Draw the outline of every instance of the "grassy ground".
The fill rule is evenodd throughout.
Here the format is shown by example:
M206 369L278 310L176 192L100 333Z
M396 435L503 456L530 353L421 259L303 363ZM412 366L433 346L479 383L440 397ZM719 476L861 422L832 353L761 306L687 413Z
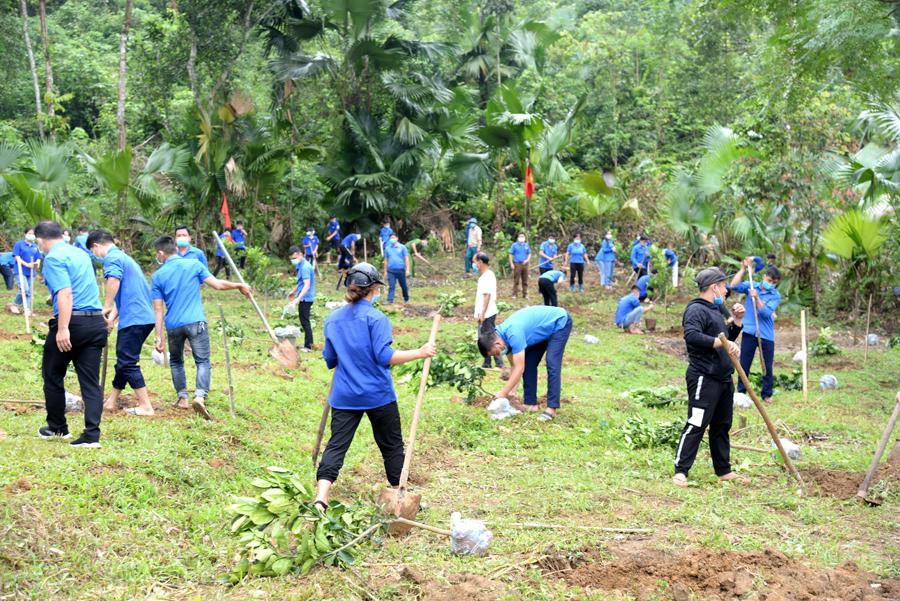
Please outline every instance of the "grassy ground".
M463 573L481 575L495 587L494 599L614 599L612 593L574 589L527 561L554 549L565 552L614 544L617 534L561 529L553 530L515 529L504 524L532 521L571 525L653 528L654 534L637 538L646 548L679 550L688 547L745 550L774 548L815 568L830 568L850 560L879 575L900 577L896 485L878 509L813 493L798 498L796 487L767 454L735 450L734 466L754 479L749 487L721 485L714 480L705 444L691 475L695 486L683 491L670 486L672 449L629 450L619 429L628 416L641 415L651 422L682 418L684 406L650 410L619 397L622 391L641 386L683 385L684 362L677 332L643 337L619 334L610 322L618 294L601 296L594 284L583 297L561 293L561 302L574 313L575 323L564 366L564 403L558 419L545 425L530 414L494 423L483 410L458 401L456 390L429 390L416 449L414 479L427 507L418 517L434 525L447 526L451 510L489 521L496 542L486 558L453 558L446 540L424 532L366 549L354 574L323 568L307 576L252 580L233 588L218 583L221 575L233 566L237 550L224 509L231 496L250 493L249 482L267 465L282 465L314 480L309 456L329 375L319 355L306 355L300 369L286 374L267 357L264 336L249 306L235 293L205 293L207 315L215 326L216 302L222 302L229 320L244 329L245 340L234 352L237 417L228 417L224 360L219 329L211 328L215 350L210 407L217 419L208 423L170 408L173 396L167 370L150 363L148 344L143 365L159 416L150 419L105 414L102 451L72 450L65 444L40 440L35 433L44 422L43 410L0 405L0 599L206 599L411 598L418 589L437 591ZM894 402L900 351L874 350L863 367L861 346L830 360L812 362L811 382L830 372L840 380L840 390L823 394L814 385L806 403L798 392L778 393L770 413L804 445L802 466L863 473ZM0 320L0 399L41 399L40 347L12 335L23 330L23 317L3 313ZM344 502L364 504L383 483L379 454L364 421L333 493ZM418 347L428 336L427 310L391 310L396 347ZM439 293L458 290L474 295L474 279L421 280L413 290L413 305L435 305ZM472 331L467 308L443 324L438 344L451 349ZM735 443L768 448L767 434L755 410L743 410L749 428L734 437ZM410 385L397 385L404 422L407 426L416 392ZM776 369L786 372L799 343L778 347ZM679 325L681 304L658 316L662 331ZM403 565L416 571L412 581L435 583L414 590L396 571ZM48 308L40 308L37 330L45 333ZM491 372L484 387L499 391L499 375ZM80 432L80 414L70 416L72 433ZM320 293L338 299L332 286L320 285ZM600 337L600 345L584 343L586 333ZM456 272L458 260L435 273ZM671 598L663 581L657 599ZM315 334L321 343L321 308ZM509 294L511 282L501 281L502 293ZM283 303L272 299L268 311Z

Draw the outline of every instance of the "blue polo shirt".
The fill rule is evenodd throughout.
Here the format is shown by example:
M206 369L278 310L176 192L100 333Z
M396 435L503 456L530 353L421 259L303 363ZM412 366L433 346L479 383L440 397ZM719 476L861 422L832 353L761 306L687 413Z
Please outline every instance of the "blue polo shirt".
M15 268L16 264L12 250L4 253L0 254L0 266Z
M642 265L646 267L649 263L650 256L648 248L638 244L632 248L630 258L633 267L637 267Z
M341 242L340 228L341 228L340 224L338 220L328 221L328 232L329 236L333 233L337 232L331 241L337 242Z
M354 243L359 241L361 237L360 235L355 233L351 233L342 239L342 244L345 248L350 249Z
M313 302L315 299L315 269L311 262L304 259L296 266L297 284L297 293L299 294L304 285L305 281L309 280L309 289L306 294L299 300L306 302Z
M72 290L72 310L77 311L99 311L103 308L100 300L98 287L91 259L82 251L60 240L52 246L43 261L41 272L52 296L52 303L54 316L58 315L57 297L60 290L68 288Z
M646 274L638 278L635 285L640 289L640 299L646 298L647 294L647 289L651 276L652 275Z
M618 303L615 315L615 324L620 327L624 324L625 319L629 313L641 305L640 300L630 293L621 298Z
M226 246L229 243L233 242L233 238L229 232L226 231L219 234L219 237ZM224 253L218 244L216 244L216 249L215 256L218 257L224 258Z
M178 250L178 254L183 258L193 259L199 262L208 269L209 268L207 257L203 251L190 245L184 249L180 248Z
M764 261L763 261L762 257L758 256L753 256L754 268L754 273L761 273L765 270L766 266Z
M235 249L241 250L246 248L244 232L241 230L234 227L231 231L232 239L235 244Z
M569 255L569 263L582 264L585 262L586 248L582 242L577 243L573 242L568 245L567 252Z
M136 262L118 247L112 246L103 260L103 272L104 278L117 278L120 282L119 290L115 298L115 302L119 315L118 326L119 330L135 325L155 324L155 316L150 296L150 289L143 272Z
M562 271L556 270L550 270L540 275L538 279L545 279L549 280L554 283L557 283L565 277L565 275Z
M597 260L603 262L612 262L616 260L616 255L614 249L614 242L610 240L604 239L601 244L600 253L599 251Z
M189 260L176 255L169 257L166 261L151 277L151 299L156 300L163 300L166 306L165 323L167 329L171 330L189 324L206 321L200 292L200 288L204 280L212 276L207 267L194 260Z
M527 242L520 243L518 241L511 244L508 254L512 255L514 263L522 263L527 260L531 253L530 247Z
M77 235L74 245L77 248L81 250L90 256L92 255L86 245L88 235Z
M534 306L521 309L512 314L496 327L496 332L514 355L523 351L528 347L547 340L553 334L564 329L570 318L566 310L558 307L540 306Z
M548 240L541 243L539 250L548 256L552 257L556 257L558 253L558 246L554 243L550 243ZM553 261L540 256L539 261L539 268L553 268Z
M336 369L329 404L336 409L364 410L377 408L397 400L389 368L389 364L394 352L392 348L392 330L390 320L366 300L361 300L337 309L326 318L324 326L325 344L323 350L323 356L329 369Z
M399 243L399 241L395 242L388 241L385 246L384 252L387 260L388 271L405 271L406 267L405 259L409 254L405 246Z
M386 226L381 228L379 235L383 245L388 241L390 237L395 231L391 228Z
M306 257L313 257L319 245L319 241L318 237L315 233L312 237L306 235L302 240L302 244Z
M14 257L19 257L24 261L29 263L41 258L41 254L35 243L29 243L23 239L15 243L12 253ZM30 267L22 266L22 272L25 277L26 278L30 277L32 270ZM16 274L18 273L18 269L16 267Z
M664 254L666 258L668 267L671 267L678 262L677 254L673 250L669 249L665 249Z
M770 290L763 290L761 282L757 282L754 286L758 291L760 299L764 304L763 308L757 311L757 317L759 324L759 333L761 338L774 342L774 315L781 301L781 296L775 287ZM756 336L757 330L754 318L753 300L748 293L750 289L749 282L742 282L735 286L731 287L731 291L748 295L745 301L745 312L742 331L747 335Z

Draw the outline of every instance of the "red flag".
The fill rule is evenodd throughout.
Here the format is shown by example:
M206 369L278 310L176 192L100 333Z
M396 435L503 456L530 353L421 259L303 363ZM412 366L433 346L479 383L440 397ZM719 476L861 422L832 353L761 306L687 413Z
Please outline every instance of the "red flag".
M220 211L222 213L224 220L224 228L230 230L232 226L226 193L223 190L223 202Z
M534 191L534 180L531 167L529 161L526 167L525 177L524 184L524 193L526 198L530 200L532 198Z

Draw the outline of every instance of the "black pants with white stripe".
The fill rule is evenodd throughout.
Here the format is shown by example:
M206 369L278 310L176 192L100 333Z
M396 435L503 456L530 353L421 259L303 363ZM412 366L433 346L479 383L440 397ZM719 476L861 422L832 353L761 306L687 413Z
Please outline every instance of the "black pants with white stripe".
M686 379L688 394L688 418L677 446L675 460L675 473L687 474L694 462L705 431L709 427L709 440L711 457L716 475L721 476L731 472L729 431L732 423L734 386L731 378L725 381L714 379L708 376L696 375L688 372Z

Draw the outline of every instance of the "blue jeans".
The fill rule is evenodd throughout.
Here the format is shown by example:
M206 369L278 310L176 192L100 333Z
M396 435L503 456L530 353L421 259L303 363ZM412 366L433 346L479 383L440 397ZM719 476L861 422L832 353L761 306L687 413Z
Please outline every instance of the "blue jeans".
M552 334L547 340L527 347L525 351L525 364L523 376L524 401L525 405L537 405L537 367L546 353L546 367L548 379L547 390L547 408L559 408L561 391L561 373L564 351L571 332L573 323L570 316L563 329Z
M644 308L641 306L634 308L630 313L628 313L622 323L616 323L617 327L626 328L632 325L639 323L642 316L644 312Z
M612 285L613 274L615 262L613 261L603 261L599 262L601 278L601 285L608 286Z
M170 357L170 365L173 384L177 392L179 398L188 398L188 394L184 364L184 341L189 339L194 360L197 370L195 396L206 398L209 390L211 377L210 350L210 343L207 323L204 321L188 324L168 331L168 341Z
M773 371L774 351L775 345L773 341L762 338L762 349L766 370L766 374L762 378L762 387L761 396L765 399L771 398L773 393ZM745 372L749 374L758 348L756 336L742 332L740 363ZM746 391L742 381L738 381L738 392L745 393Z
M124 390L127 383L134 390L146 387L142 372L139 364L142 347L146 339L154 328L154 324L140 324L118 329L116 345L116 354L115 375L112 382L113 389Z
M465 272L469 273L473 270L472 263L477 252L477 247L468 246L466 251L465 260Z
M17 293L13 303L16 305L23 305L23 290L27 301L27 306L29 309L33 309L33 303L32 301L33 297L29 278L26 274L20 279L17 271L15 275L17 287Z
M0 274L2 274L7 291L13 288L16 277L13 268L6 265L0 265Z
M402 291L404 302L409 302L409 295L406 277L405 270L388 270L388 281L389 287L388 292L387 303L393 303L395 292L395 285L399 282Z

